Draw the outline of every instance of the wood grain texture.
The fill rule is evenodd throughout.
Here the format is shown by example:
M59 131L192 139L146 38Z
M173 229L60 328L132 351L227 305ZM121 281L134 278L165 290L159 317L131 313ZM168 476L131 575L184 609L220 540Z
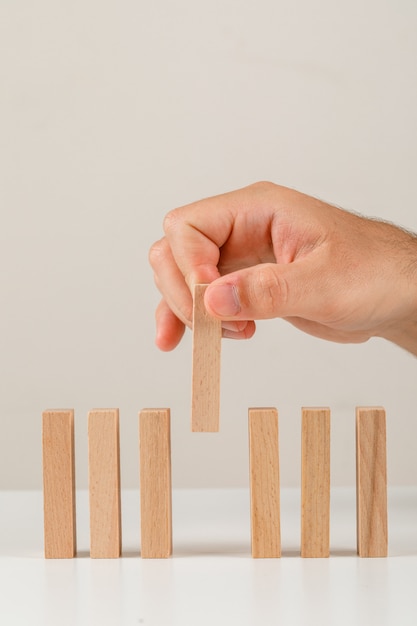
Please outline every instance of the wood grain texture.
M324 558L329 557L330 547L330 410L326 408L312 408L304 407L302 411L302 454L301 499L301 556L305 558Z
M90 558L118 558L121 553L121 504L120 481L119 409L96 409L89 412L88 419L89 484L90 522Z
M274 408L249 408L249 441L250 475L251 521L251 534L252 558L276 558L281 556L280 507L279 460L278 425L278 411Z
M140 490L141 512L141 558L168 558L172 552L172 500L171 477L170 409L143 409L140 413L139 435L140 439Z
M76 553L76 521L75 488L74 426L74 410L48 410L43 412L42 419L43 482L44 506L44 551L46 559L54 559L73 558Z
M217 432L219 428L220 394L221 335L222 337L221 321L209 315L204 305L204 295L207 285L197 284L194 289L193 300L193 336L192 359L192 407L191 428L193 432Z
M386 435L386 413L382 407L356 407L356 443L357 465L357 549L360 557L386 557L388 553L387 488Z

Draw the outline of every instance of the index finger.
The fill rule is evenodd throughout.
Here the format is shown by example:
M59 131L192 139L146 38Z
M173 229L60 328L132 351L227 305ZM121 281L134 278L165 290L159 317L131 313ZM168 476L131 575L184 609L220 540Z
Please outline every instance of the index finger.
M216 206L212 207L205 201L174 210L168 213L164 221L164 230L172 255L190 290L198 283L209 283L220 276L217 266L220 258L220 248L223 242L227 240L232 228L233 221L225 213L224 209Z
M174 259L191 291L196 283L209 283L219 277L218 265L220 258L220 249L228 240L232 233L238 213L248 208L248 203L249 188L235 191L204 199L171 211L166 217L164 223L164 230Z

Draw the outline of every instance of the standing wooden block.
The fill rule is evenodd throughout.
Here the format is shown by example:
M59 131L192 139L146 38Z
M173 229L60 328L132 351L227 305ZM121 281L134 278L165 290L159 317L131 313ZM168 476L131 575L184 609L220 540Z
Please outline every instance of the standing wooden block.
M219 428L220 394L220 370L221 338L222 334L221 321L209 315L204 304L204 295L207 285L197 284L194 289L193 316L192 402L192 412L191 427L193 432L217 432Z
M317 558L329 557L330 545L330 410L326 408L302 408L302 438L301 517L301 556Z
M251 526L252 558L276 558L281 556L280 515L279 455L278 432L278 414L276 408L250 408L249 413L249 441L250 465Z
M359 557L386 557L388 552L387 492L386 433L386 417L385 410L381 407L357 407L356 412L356 443L357 465L357 546Z
M48 410L43 412L42 422L44 514L44 544L45 558L74 558L76 551L76 522L75 489L74 427L74 410Z
M139 432L140 436L140 490L141 512L141 558L168 558L172 552L172 522L171 455L170 432L170 409L145 409L140 412Z
M90 557L95 558L118 558L121 553L121 515L119 429L119 409L90 410L88 418L89 470L90 533Z

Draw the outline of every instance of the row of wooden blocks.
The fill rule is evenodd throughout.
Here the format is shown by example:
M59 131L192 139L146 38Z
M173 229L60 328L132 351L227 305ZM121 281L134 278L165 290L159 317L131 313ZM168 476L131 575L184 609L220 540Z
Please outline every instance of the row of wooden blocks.
M76 554L74 410L48 410L43 413L44 546L46 558L73 558ZM168 558L172 553L170 409L143 409L139 415L140 492L141 520L141 557L146 558ZM119 414L117 409L92 410L88 416L89 462L90 546L91 558L118 558L121 554L121 500L120 477ZM356 411L357 493L357 539L358 555L365 557L383 557L387 555L386 419L384 409L379 407L359 407ZM250 408L249 413L249 435L252 557L257 558L276 558L281 556L278 414L276 408ZM326 408L302 408L301 557L329 557L330 525L330 410Z

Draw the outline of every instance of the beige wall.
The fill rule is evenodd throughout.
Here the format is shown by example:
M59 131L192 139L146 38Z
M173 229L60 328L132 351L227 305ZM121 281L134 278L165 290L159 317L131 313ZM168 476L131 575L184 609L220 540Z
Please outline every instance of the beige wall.
M190 336L174 354L160 354L153 345L153 311L158 299L146 258L149 245L161 235L161 221L168 208L267 178L349 208L395 221L417 231L417 75L417 3L413 0L286 1L170 0L56 2L52 0L3 0L0 4L0 274L2 303L0 313L0 488L38 488L41 484L40 413L46 407L75 407L78 486L86 486L86 414L89 408L118 406L121 410L122 482L124 487L137 486L137 411L144 406L169 406L172 410L174 486L245 486L247 482L247 407L253 405L276 405L280 412L282 484L299 484L300 406L329 404L333 412L332 468L334 484L354 484L354 407L358 404L382 404L388 409L389 475L391 484L417 483L416 359L379 340L360 346L335 346L303 335L281 321L260 323L257 335L248 343L223 342L221 433L215 436L189 433Z

